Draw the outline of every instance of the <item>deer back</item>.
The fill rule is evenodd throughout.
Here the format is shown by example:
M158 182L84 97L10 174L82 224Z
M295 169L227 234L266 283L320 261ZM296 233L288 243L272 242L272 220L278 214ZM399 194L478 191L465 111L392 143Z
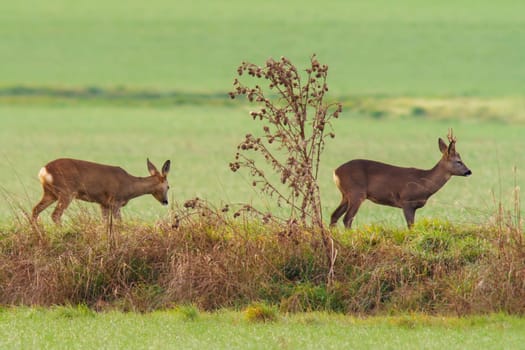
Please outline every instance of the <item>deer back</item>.
M105 196L118 197L118 193L122 192L122 187L129 183L132 177L123 169L119 167L106 165L80 160L66 158L62 158L50 162L44 167L46 175L43 181L51 189L59 194L68 194L86 200L95 201L99 201L100 197Z

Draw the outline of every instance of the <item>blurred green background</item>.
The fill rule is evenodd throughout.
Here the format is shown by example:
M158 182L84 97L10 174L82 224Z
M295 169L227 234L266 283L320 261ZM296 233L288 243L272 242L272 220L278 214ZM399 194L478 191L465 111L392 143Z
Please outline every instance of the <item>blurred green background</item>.
M522 1L507 0L495 2L465 1L398 1L394 3L384 0L358 1L280 1L272 0L256 3L236 0L215 2L199 0L188 2L162 0L142 1L92 1L79 3L63 0L5 2L0 13L1 57L0 75L4 84L33 84L79 86L91 85L104 86L128 85L158 89L198 91L227 91L234 75L236 66L243 60L263 63L266 58L286 56L301 67L314 52L331 67L330 85L336 95L359 94L414 95L420 96L449 94L490 95L521 95L525 78L525 44L525 6Z

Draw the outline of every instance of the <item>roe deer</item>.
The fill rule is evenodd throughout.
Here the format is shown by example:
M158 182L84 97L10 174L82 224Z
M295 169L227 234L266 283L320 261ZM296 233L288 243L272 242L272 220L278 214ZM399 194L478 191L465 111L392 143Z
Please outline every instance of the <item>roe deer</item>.
M40 170L39 178L44 190L43 196L39 203L32 209L32 219L35 223L39 214L53 202L58 201L57 205L52 214L53 221L58 224L63 213L73 199L77 199L100 204L103 217L108 220L110 212L116 219L120 219L120 210L130 199L147 194L151 194L164 205L168 204L167 192L169 188L167 177L170 167L170 160L165 161L161 173L147 158L147 165L150 177L136 177L129 174L123 169L119 167L106 165L80 160L64 158L51 161Z
M456 139L452 134L451 128L448 134L449 146L440 137L438 143L442 156L438 163L430 170L425 170L413 168L404 168L369 160L358 159L349 161L337 168L334 172L334 181L342 194L342 200L331 216L331 226L335 225L340 217L346 212L343 220L345 227L350 228L354 217L363 201L368 199L375 203L395 207L402 208L409 228L413 227L416 209L423 207L430 196L439 190L449 180L452 175L463 176L468 176L472 174L471 170L462 162L460 155L455 148Z

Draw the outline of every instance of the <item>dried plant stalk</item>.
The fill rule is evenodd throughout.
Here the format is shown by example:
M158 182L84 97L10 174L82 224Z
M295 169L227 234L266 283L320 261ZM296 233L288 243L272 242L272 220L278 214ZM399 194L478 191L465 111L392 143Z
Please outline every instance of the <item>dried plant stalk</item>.
M342 109L341 103L324 103L324 97L328 91L327 80L328 65L320 64L314 54L311 58L311 65L302 75L288 58L283 57L279 60L268 59L263 67L251 63L243 62L237 69L239 76L248 75L257 79L267 80L268 85L266 89L258 85L250 87L238 79L234 80L234 91L229 93L232 98L243 95L251 102L260 105L259 109L250 113L253 119L263 123L261 138L248 133L238 147L234 162L230 163L231 170L235 171L245 167L254 178L253 185L259 187L261 192L275 198L280 206L286 205L290 208L289 222L294 222L323 229L320 191L317 180L321 157L327 137L335 137L331 124L331 120L338 117ZM257 152L278 175L282 185L273 183L253 157L250 152Z

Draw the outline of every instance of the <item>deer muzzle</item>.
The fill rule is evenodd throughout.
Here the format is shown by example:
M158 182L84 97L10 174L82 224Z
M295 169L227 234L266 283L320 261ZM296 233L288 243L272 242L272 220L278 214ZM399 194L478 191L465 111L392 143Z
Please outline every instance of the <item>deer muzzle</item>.
M472 172L469 168L464 174L465 177L467 177L473 174L472 173Z

